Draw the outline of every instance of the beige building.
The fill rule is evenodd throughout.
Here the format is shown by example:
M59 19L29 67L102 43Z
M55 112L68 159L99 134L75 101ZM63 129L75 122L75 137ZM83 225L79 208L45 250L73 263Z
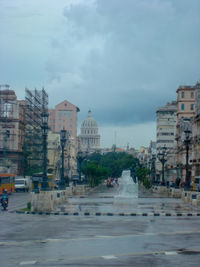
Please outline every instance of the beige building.
M177 108L178 106L177 114L176 135L176 157L177 173L177 177L182 180L181 181L185 182L186 171L185 173L186 157L186 148L184 142L185 137L185 133L184 133L186 129L192 131L192 125L195 114L195 86L180 86L177 90ZM192 151L190 148L189 153L189 159L191 159L192 155Z
M78 144L77 140L73 137L69 137L69 141L65 156L66 172L67 175L70 179L73 175L77 175L77 153L78 147L77 149Z
M65 99L64 101L55 106L55 109L49 109L49 126L52 132L51 135L55 137L55 142L55 146L50 154L52 154L50 159L53 159L53 154L57 154L56 158L57 158L56 162L53 160L54 170L56 173L56 177L59 178L59 173L60 163L61 152L60 145L60 131L64 128L67 132L67 139L65 149L65 153L64 170L65 174L71 178L71 176L77 173L77 114L80 110L80 109Z
M24 119L25 121L24 108L25 102L17 100L17 97L14 91L9 89L8 85L8 89L0 90L0 172L10 172L18 174L23 174L23 155L24 133Z
M192 132L192 154L190 162L191 162L192 166L192 177L194 182L195 180L195 185L200 184L200 82L198 82L195 86L195 115L193 123Z
M56 133L60 133L60 132L63 128L68 131L69 134L76 139L77 135L77 112L81 111L79 109L79 108L69 102L70 101L65 100L54 107L56 108L54 109L49 109L49 126L52 132Z
M193 86L179 86L179 87L176 92L177 92L177 121L178 123L181 118L193 118L195 114L195 87Z
M60 175L60 161L61 155L60 138L60 134L54 133L51 131L49 131L48 134L48 150L47 148L48 154L47 153L48 163L48 168L49 172L54 174L55 179L58 179Z
M55 179L60 179L61 158L60 134L54 133L51 131L49 131L48 136L48 168L50 172L54 175ZM73 175L77 174L77 161L76 157L77 151L77 144L76 140L72 137L68 135L67 135L65 148L64 151L64 175L69 177L70 179Z

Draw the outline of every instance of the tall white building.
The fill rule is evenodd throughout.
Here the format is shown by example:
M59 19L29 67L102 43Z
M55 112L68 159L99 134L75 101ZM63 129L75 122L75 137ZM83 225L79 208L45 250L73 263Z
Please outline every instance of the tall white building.
M165 182L169 181L174 179L175 171L175 154L176 142L175 138L176 134L177 110L177 103L178 102L174 101L170 103L168 103L163 107L159 107L156 112L157 118L157 135L156 146L157 156L159 153L163 153L163 147L166 147L166 151L167 153L166 158L167 162L165 164ZM156 173L159 178L156 180L161 179L161 174L162 166L161 162L160 162L157 157L156 164Z
M177 103L178 102L174 101L170 103L168 103L163 107L159 107L156 112L157 118L157 137L156 146L157 150L165 146L167 149L171 149L175 147L175 137L176 131L177 111Z

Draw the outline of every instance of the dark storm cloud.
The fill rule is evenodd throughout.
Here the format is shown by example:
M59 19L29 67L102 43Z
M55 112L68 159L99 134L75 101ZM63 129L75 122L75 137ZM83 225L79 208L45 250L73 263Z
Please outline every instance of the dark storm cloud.
M52 40L53 53L47 64L47 70L50 78L49 87L56 88L56 92L52 94L55 100L59 91L81 109L81 119L86 116L88 108L93 109L96 119L103 125L111 124L128 125L155 120L155 112L157 107L175 99L177 87L181 84L194 84L200 77L200 54L199 50L200 36L200 18L199 14L200 6L200 1L144 0L98 0L93 3L88 1L65 8L63 12L65 20L63 36Z

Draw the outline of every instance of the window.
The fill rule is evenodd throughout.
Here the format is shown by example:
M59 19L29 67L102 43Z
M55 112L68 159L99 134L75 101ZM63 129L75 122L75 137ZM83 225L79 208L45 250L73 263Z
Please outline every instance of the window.
M184 110L184 104L181 104L181 110ZM184 92L183 91L183 93L184 93Z
M194 92L191 92L191 98L194 98Z
M191 110L194 110L194 104L191 104Z
M184 98L185 96L184 91L181 92L181 97Z
M72 118L73 112L72 110L59 110L58 112L58 116L61 117L65 117Z
M13 110L13 105L9 103L6 103L4 104L3 117L11 117Z

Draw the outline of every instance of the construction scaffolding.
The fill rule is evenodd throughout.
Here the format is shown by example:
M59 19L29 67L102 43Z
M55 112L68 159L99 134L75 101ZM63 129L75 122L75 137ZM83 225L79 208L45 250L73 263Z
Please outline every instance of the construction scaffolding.
M43 112L48 112L48 95L44 89L40 90L36 90L36 89L32 91L28 89L25 89L25 129L24 152L24 173L27 175L32 175L33 173L42 171L43 159L43 155L42 150L43 152L42 141L42 116L41 116Z

